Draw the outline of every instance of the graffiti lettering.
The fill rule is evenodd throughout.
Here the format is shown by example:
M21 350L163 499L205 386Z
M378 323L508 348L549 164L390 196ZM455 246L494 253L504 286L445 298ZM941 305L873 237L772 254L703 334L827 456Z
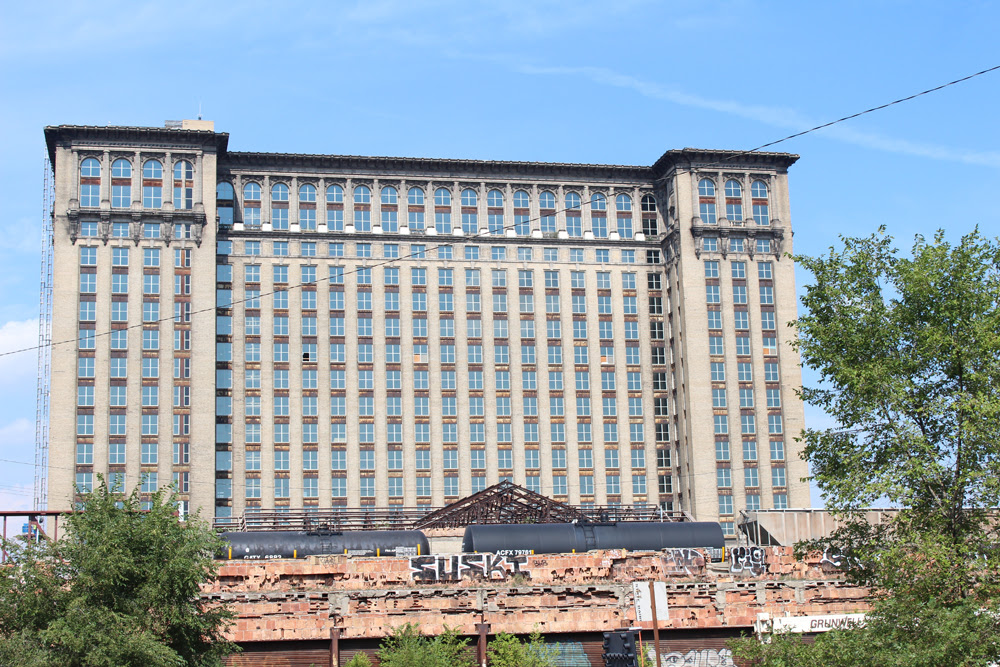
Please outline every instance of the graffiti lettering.
M477 580L504 580L513 575L531 576L524 566L528 560L526 556L507 556L496 554L459 554L450 556L413 556L409 558L411 578L417 581L432 582L445 582L458 581L465 578Z
M825 549L820 563L823 568L826 569L827 564L832 568L841 568L845 560L843 555L840 553L827 548Z
M767 572L767 568L766 555L764 549L760 547L735 547L730 550L730 573L737 574L748 574L751 576L758 576Z
M677 651L661 654L661 665L673 667L735 667L730 649L702 649L688 651L684 653ZM650 659L655 660L653 651L649 650Z
M680 575L691 576L702 574L705 568L705 557L698 550L687 548L672 548L664 551L661 557L664 567L666 573L672 575Z

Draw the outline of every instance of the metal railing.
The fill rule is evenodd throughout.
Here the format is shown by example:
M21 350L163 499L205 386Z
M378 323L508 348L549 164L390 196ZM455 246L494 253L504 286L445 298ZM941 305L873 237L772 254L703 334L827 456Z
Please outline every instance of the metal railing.
M249 511L238 517L214 519L215 530L241 532L286 530L411 530L424 516L442 508L436 507L376 507L346 508L292 509L286 511ZM632 521L692 521L691 516L681 510L665 511L654 505L612 505L587 507L573 506L592 522Z

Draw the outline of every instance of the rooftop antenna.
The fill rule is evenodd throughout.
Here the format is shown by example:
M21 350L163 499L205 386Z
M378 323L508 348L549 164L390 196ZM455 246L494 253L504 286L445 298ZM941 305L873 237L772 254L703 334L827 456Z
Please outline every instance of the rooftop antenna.
M200 99L199 102L198 120L202 120L202 103Z

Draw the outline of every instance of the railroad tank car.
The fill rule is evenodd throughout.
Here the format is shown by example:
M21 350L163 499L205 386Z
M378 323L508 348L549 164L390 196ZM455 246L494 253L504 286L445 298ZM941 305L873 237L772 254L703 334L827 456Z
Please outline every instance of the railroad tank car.
M706 548L721 551L726 545L720 524L711 522L630 522L620 521L604 523L565 523L486 525L471 525L466 528L463 539L463 551L467 553L483 552L509 555L584 552L596 549L624 549L642 551L655 551L670 548Z
M400 557L422 555L429 553L429 544L423 532L416 530L373 530L367 531L280 531L227 532L220 535L227 543L219 557L224 560L251 560L292 559L315 555L341 554L366 557L375 556L395 556Z

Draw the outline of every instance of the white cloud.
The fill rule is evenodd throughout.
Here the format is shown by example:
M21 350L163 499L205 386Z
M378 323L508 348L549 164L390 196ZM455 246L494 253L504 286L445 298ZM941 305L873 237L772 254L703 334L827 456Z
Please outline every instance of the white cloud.
M818 120L809 118L790 108L743 104L735 101L708 98L645 80L602 67L542 67L530 65L520 65L515 68L525 74L582 76L598 84L629 89L645 97L668 102L682 106L704 109L741 117L795 132L807 130L831 119ZM966 150L884 136L875 132L864 132L845 125L838 125L818 131L826 136L847 143L891 153L984 166L1000 167L1000 152ZM773 150L783 150L780 144Z

